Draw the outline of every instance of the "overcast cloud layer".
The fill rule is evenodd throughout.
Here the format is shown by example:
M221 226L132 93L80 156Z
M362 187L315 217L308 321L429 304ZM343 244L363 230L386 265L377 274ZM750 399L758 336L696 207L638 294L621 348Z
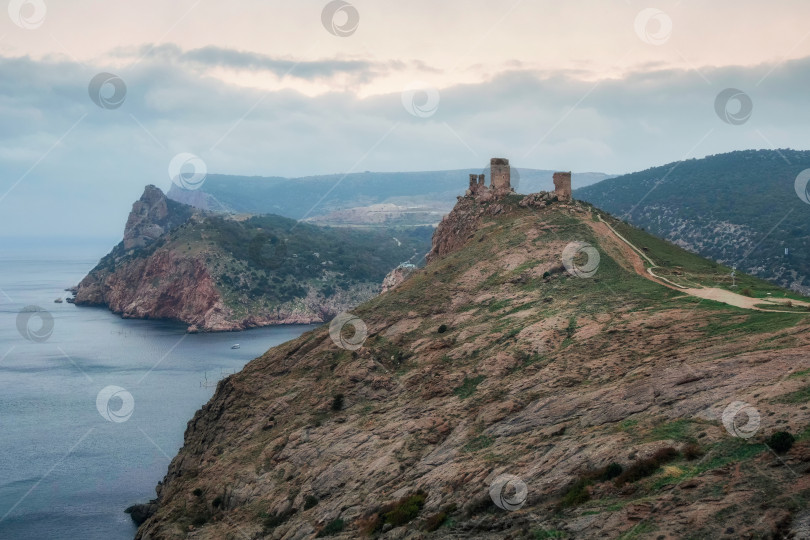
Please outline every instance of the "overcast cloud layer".
M169 188L168 166L181 151L199 155L211 172L247 175L298 176L367 170L404 171L482 167L492 155L507 157L518 167L622 173L687 158L747 148L808 148L810 61L806 30L799 23L808 19L810 3L780 2L765 10L762 2L658 3L673 27L669 33L657 18L640 35L633 26L645 5L626 2L577 2L577 8L555 2L514 2L495 8L492 2L442 2L441 8L427 2L355 2L360 24L351 36L334 37L321 22L325 2L237 2L226 11L210 2L100 2L78 0L67 5L49 2L43 24L33 29L19 28L9 16L0 26L0 236L119 236L128 209L148 182ZM90 99L88 84L101 71L119 76L127 91L121 107L104 109ZM726 88L740 89L754 106L750 118L735 125L717 116L715 98ZM429 88L428 92L402 92L418 80ZM739 103L733 100L727 109L733 121ZM111 98L112 87L107 85L101 97Z

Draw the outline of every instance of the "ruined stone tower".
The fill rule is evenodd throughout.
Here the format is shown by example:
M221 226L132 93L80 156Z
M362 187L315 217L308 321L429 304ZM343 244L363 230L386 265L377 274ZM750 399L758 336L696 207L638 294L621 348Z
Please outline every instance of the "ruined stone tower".
M553 181L555 188L555 194L560 201L569 201L572 199L571 178L571 172L555 172L553 176Z
M501 193L507 193L511 191L511 180L510 167L508 159L502 158L492 158L490 164L490 187L495 191Z
M471 194L475 194L479 193L486 188L485 183L485 176L482 174L470 174L469 190Z

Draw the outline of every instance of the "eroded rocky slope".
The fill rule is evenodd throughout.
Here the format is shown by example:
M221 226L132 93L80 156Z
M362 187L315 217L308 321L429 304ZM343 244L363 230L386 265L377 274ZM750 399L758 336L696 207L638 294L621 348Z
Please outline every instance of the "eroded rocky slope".
M807 528L810 490L810 413L807 408L810 341L806 314L753 312L687 296L640 276L634 269L644 264L608 234L591 207L578 203L520 204L518 195L485 204L464 197L437 231L429 264L390 291L353 310L368 330L361 348L337 346L355 342L350 330L333 340L326 325L273 349L218 385L215 395L189 422L183 446L158 489L158 511L139 528L139 539L337 538L778 538ZM566 271L560 257L572 241L595 247L599 265L590 277ZM777 431L791 432L797 442L784 453L764 444ZM499 500L489 495L493 484L503 473L517 476ZM722 420L729 410L747 412L725 427ZM580 254L572 260L576 268L590 268ZM656 244L650 241L649 257L656 257Z

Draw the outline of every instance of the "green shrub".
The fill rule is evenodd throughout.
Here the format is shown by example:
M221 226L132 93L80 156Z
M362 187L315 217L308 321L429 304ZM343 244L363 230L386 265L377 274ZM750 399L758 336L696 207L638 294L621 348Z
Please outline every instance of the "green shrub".
M611 462L606 466L583 474L569 489L560 502L560 506L566 507L575 506L582 504L590 499L590 492L587 487L595 483L597 483L609 481L620 476L623 472L623 468L619 463Z
M305 497L304 505L304 509L307 510L312 508L318 504L320 500L316 497L312 495L309 495Z
M338 393L333 397L333 401L331 407L332 411L339 411L343 408L344 400L344 396L342 393Z
M195 488L192 493L196 496L198 497L202 496L203 492L201 488Z
M606 481L611 480L621 475L623 471L623 467L618 463L612 462L603 469L598 477L598 481Z
M447 325L443 324L441 324L438 328L438 333L441 334L445 333L448 329Z
M410 496L405 497L398 502L392 510L383 515L385 522L395 527L403 525L414 519L418 514L423 506L427 495L423 492L418 492Z
M650 457L636 462L629 467L621 474L617 477L615 482L617 486L620 486L640 480L653 474L664 464L678 457L679 453L673 447L666 447L658 450Z
M746 287L741 290L741 294L745 296L752 297L754 296L754 294L752 290L748 287Z
M264 516L263 525L266 531L272 530L286 522L295 512L293 509L278 513L275 512L271 514Z
M482 375L478 376L473 378L465 378L461 385L453 390L453 393L462 399L469 397L476 391L478 385L486 378Z
M787 452L793 445L795 441L794 436L787 432L781 431L773 433L766 441L766 444L776 452L781 453Z
M427 518L425 525L425 530L429 532L434 532L447 522L449 515L456 511L457 507L454 503L442 509L440 512L439 512Z
M704 455L704 451L702 449L698 444L694 443L688 443L682 451L683 454L686 459L691 461L696 459Z
M584 478L580 478L571 486L561 501L560 505L564 507L577 506L586 502L590 499L590 494L588 487L592 482Z
M328 523L315 537L324 537L333 535L339 533L343 531L345 527L345 522L341 519L338 518Z

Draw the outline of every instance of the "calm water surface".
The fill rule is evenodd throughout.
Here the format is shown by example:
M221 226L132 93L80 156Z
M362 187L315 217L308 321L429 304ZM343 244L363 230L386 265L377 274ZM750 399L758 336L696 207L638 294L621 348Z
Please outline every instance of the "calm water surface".
M170 460L181 446L187 421L212 395L216 381L276 345L294 338L312 327L301 325L252 330L248 332L186 335L184 325L163 322L124 320L102 309L54 303L54 299L68 296L62 289L77 284L114 242L98 242L42 247L11 245L0 240L0 539L68 539L109 540L133 538L136 528L123 510L131 504L155 498L154 486L164 475ZM30 305L42 307L53 316L53 332L44 342L26 340L17 329L19 310ZM113 385L125 390L102 402L100 413L97 399L101 390ZM41 326L39 317L32 317L28 327L36 331Z

